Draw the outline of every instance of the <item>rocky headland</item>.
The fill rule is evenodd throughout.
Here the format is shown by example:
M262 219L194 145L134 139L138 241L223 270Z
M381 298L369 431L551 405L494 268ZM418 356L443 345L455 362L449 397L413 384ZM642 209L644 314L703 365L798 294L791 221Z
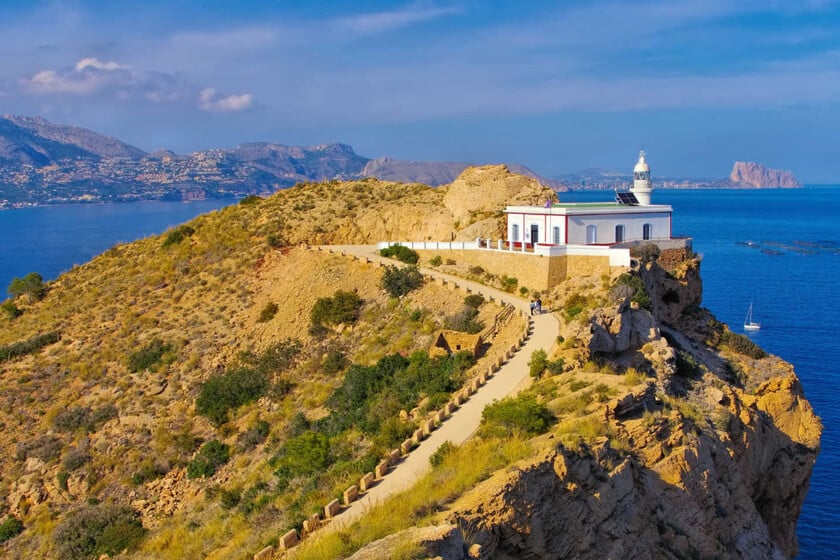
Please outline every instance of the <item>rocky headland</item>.
M790 171L775 169L769 169L761 164L753 162L735 162L729 180L734 186L756 188L800 188L802 185L794 176Z
M0 508L5 518L3 552L8 558L250 558L319 510L414 430L423 412L471 376L467 362L426 362L424 357L440 327L463 323L465 295L429 281L398 299L384 290L386 269L338 255L307 250L305 244L371 243L383 239L463 240L500 235L505 203L541 204L553 191L500 165L466 169L454 182L439 188L375 180L301 184L265 198L251 198L153 237L117 246L49 283L6 303L0 316ZM699 258L692 254L669 259L649 247L640 252L635 270L573 277L541 295L544 307L557 314L562 326L556 345L521 401L538 405L551 420L538 435L483 433L460 448L447 450L424 487L451 491L406 512L400 530L386 529L401 509L389 502L339 535L340 549L320 549L317 532L301 545L300 558L380 558L395 551L448 558L785 558L796 554L795 526L819 447L820 427L791 366L730 331L703 308ZM475 371L497 361L522 329L522 320L502 315L497 305L474 301L469 316L493 332ZM439 260L419 264L500 287L510 286L510 279L443 255Z

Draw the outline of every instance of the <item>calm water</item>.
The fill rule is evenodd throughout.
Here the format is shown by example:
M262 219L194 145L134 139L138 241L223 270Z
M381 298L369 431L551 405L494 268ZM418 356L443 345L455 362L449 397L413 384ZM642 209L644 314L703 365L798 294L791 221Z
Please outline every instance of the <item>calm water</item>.
M750 335L760 346L794 364L808 398L825 424L821 453L815 468L806 504L799 521L800 559L832 558L840 539L840 491L831 478L840 468L840 349L833 335L833 319L838 315L840 288L840 187L812 187L800 190L655 191L654 202L674 205L674 233L692 235L695 251L703 255L704 305L738 332L750 302L754 302L754 320L763 324L760 332ZM128 241L164 230L204 212L219 208L232 201L206 201L188 204L165 202L35 208L0 212L0 290L14 277L38 270L47 280L121 241ZM611 193L562 193L562 200L602 200Z

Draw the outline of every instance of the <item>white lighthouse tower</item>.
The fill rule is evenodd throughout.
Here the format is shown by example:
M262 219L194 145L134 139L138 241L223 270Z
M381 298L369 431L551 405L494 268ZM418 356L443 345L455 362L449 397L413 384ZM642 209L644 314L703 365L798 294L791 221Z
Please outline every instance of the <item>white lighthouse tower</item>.
M635 166L633 171L634 179L633 185L630 190L634 194L640 205L647 206L651 204L651 198L652 188L650 178L650 169L645 159L645 151L640 151L639 159Z

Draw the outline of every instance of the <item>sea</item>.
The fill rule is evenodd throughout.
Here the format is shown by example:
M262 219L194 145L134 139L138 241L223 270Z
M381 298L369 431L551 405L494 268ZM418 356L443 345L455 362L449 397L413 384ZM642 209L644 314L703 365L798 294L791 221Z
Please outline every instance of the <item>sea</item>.
M836 186L808 186L802 189L720 190L655 190L652 202L673 205L673 234L692 236L694 250L702 256L703 304L736 332L741 332L748 307L753 304L753 320L762 324L760 331L747 333L758 345L792 363L808 398L824 424L820 455L814 468L808 495L797 526L801 560L833 557L840 542L840 487L832 479L840 470L840 350L833 322L840 308L840 185ZM160 202L42 207L0 211L0 290L15 278L37 270L47 281L114 245L158 233L198 215L236 202L229 199L188 202ZM560 192L562 202L610 200L611 192Z

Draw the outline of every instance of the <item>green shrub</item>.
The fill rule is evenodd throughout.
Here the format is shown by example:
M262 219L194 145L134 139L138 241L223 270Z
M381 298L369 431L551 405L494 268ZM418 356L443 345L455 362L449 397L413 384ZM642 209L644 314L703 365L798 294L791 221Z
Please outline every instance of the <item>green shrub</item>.
M327 325L354 324L358 319L359 314L363 301L355 292L337 290L332 297L319 298L314 304L310 314L312 325L316 326Z
M458 448L451 441L447 440L442 443L434 453L430 456L429 460L432 467L436 467L441 465L447 456Z
M650 262L654 262L660 257L660 249L655 243L648 243L638 247L632 248L630 252L632 257L637 258L642 265L646 264Z
M532 352L530 359L528 363L530 376L536 378L540 377L547 367L548 361L546 352L542 349L539 349Z
M163 362L170 362L175 359L173 355L167 355L174 349L173 345L169 343L165 343L158 338L154 338L145 346L129 355L127 367L129 371L135 373L147 370L156 371L156 366Z
M258 318L258 322L263 323L267 322L274 318L277 313L279 309L278 305L273 302L268 302L262 310Z
M116 555L125 550L131 551L136 548L146 533L136 512L127 507L101 504L100 505L86 506L67 514L62 522L58 525L53 534L59 559L74 560L88 558L96 558L104 554Z
M483 296L479 294L469 294L464 299L464 306L471 307L477 309L481 307L485 302L485 300Z
M230 455L230 451L229 446L214 439L207 442L201 447L197 455L187 466L187 474L189 479L200 478L204 478L212 476L218 468L228 462Z
M326 469L334 460L330 453L331 449L329 438L324 434L312 431L307 431L302 434L287 441L272 462L277 466L276 473L281 480L287 480L299 476L315 474Z
M401 268L394 266L389 266L385 268L381 282L381 287L392 297L402 297L423 285L423 277L418 268L414 266L408 266Z
M254 194L243 197L239 202L239 205L247 206L256 204L262 201L262 198L257 195Z
M162 243L162 248L167 248L173 245L180 243L187 238L193 235L195 231L192 227L185 225L181 225L170 231Z
M222 489L219 495L220 503L224 509L229 510L237 506L240 502L242 497L241 490L237 488L233 488L231 489Z
M515 290L518 284L518 279L514 277L510 277L503 275L500 280L501 280L501 290L511 293Z
M638 303L640 307L650 310L651 308L651 302L649 297L646 292L642 278L638 275L629 273L624 273L617 278L616 283L617 286L627 286L633 290L630 301Z
M745 355L754 359L762 359L768 356L766 352L745 335L734 333L728 330L724 330L720 336L720 343L729 347L738 353Z
M217 425L221 425L228 420L229 411L247 403L255 401L264 395L269 387L269 380L267 375L251 368L240 367L210 378L203 385L196 401L196 412L208 418Z
M519 433L531 436L545 433L553 420L553 416L550 410L543 405L538 403L533 395L522 394L515 397L503 399L487 406L482 413L482 418L479 433L484 437L509 437Z
M117 417L118 413L116 407L111 404L107 404L95 409L88 407L73 406L64 409L57 413L53 420L53 425L57 430L67 432L74 432L81 429L87 432L94 432L106 422Z
M346 357L342 352L333 349L327 352L323 359L321 366L324 373L331 375L335 374L343 370L348 365L348 361Z
M448 265L453 266L451 265L456 265L457 263L455 259L448 258L445 260L445 264Z
M54 331L41 335L37 335L23 341L17 342L7 345L0 346L0 363L25 355L35 353L43 348L60 340L60 335L58 331Z
M443 260L441 256L437 255L428 260L430 265L435 267L440 266L443 262Z
M23 524L19 519L10 516L5 519L1 525L0 523L0 543L3 543L13 538L23 532L24 528Z
M0 311L8 318L6 319L12 320L18 317L23 313L12 300L5 300L0 306Z
M47 287L43 280L42 276L36 272L31 272L22 278L15 277L7 288L8 293L15 299L21 296L25 295L29 296L32 300L39 301L45 297L47 292Z
M64 491L68 491L68 482L70 474L67 470L61 469L63 470L59 470L56 476L57 482L59 488Z
M451 315L447 315L444 319L444 325L446 329L453 330L475 334L480 332L484 329L484 324L476 319L479 313L478 309L473 307L465 306L457 313Z
M472 265L474 266L470 266L468 270L472 274L477 275L481 275L485 273L485 269L483 269L483 267L476 265Z
M416 264L419 260L419 256L417 252L409 248L402 245L396 244L384 249L380 250L380 255L384 257L393 258L408 264Z

